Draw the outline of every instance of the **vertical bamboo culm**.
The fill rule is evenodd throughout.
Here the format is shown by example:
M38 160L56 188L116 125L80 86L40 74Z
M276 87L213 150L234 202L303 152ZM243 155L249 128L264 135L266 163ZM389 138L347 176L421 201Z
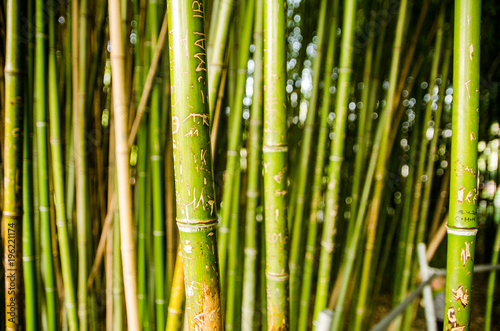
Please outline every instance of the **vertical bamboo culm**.
M452 140L451 161L449 218L447 226L448 240L445 309L444 322L454 328L465 327L461 330L469 330L470 317L471 313L470 305L476 236L479 225L477 218L477 152L479 112L479 85L481 6L481 1L467 0L455 0L454 45L453 86Z

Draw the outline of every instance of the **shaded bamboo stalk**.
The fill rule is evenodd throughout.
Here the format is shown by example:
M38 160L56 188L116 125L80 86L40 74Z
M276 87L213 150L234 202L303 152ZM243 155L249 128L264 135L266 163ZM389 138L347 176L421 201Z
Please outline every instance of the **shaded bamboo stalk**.
M151 97L149 123L149 153L151 168L153 227L153 248L155 281L154 286L156 329L161 330L165 329L166 319L165 268L165 229L164 206L164 196L163 191L164 177L161 142L160 113L160 86L157 81L153 84ZM158 6L157 1L148 1L148 17L147 22L149 26L149 32L151 36L151 52L153 56L157 46L158 34Z
M489 274L487 292L486 296L485 321L485 331L490 331L492 328L492 315L494 299L494 295L496 278L496 271L493 271ZM500 249L500 226L498 226L500 219L500 189L497 189L496 193L494 197L494 220L497 225L496 233L493 245L493 251L491 259L491 264L495 266L498 262L498 258Z
M479 86L481 1L457 0L455 4L454 31L453 102L451 163L449 215L447 230L448 235L446 288L444 321L454 328L464 327L464 330L469 330L471 307L469 303L469 297L472 293L472 282L476 236L479 225L477 218L477 153L479 109Z
M299 307L301 277L302 269L301 267L303 248L302 242L304 237L302 230L304 227L304 210L306 206L306 185L309 174L309 168L314 135L314 129L317 110L317 103L319 91L320 73L322 63L325 25L328 1L322 0L320 5L317 29L317 41L316 54L313 65L313 87L302 137L302 141L298 158L299 162L298 166L300 170L298 180L294 188L297 192L296 200L292 202L295 206L294 214L289 215L289 221L291 238L289 267L290 269L290 326L292 330L296 330L297 326Z
M50 138L54 187L54 202L56 209L57 239L58 237L64 288L64 301L70 329L73 330L78 330L78 319L76 305L76 295L74 285L74 277L72 273L72 269L71 250L67 227L65 196L64 183L64 165L63 154L61 139L61 123L58 96L56 64L56 50L55 46L56 40L55 21L55 2L51 0L48 5L50 11L48 24L49 30L48 90L50 118Z
M55 268L54 264L52 246L52 238L50 217L49 184L49 166L47 120L47 84L46 80L47 76L47 47L46 42L47 38L46 25L44 10L44 2L40 0L35 1L36 21L36 40L35 53L36 57L35 68L34 103L36 127L35 131L37 148L37 169L38 197L40 217L41 248L43 269L42 277L44 285L45 293L47 326L48 330L57 330L57 300Z
M226 275L226 262L230 253L227 249L229 233L234 230L229 226L232 206L232 199L239 201L240 192L237 190L235 185L236 177L240 175L239 167L241 142L242 138L243 102L247 73L247 65L249 57L249 49L251 42L255 4L255 0L250 0L246 2L245 12L245 16L238 22L241 27L240 43L241 47L238 58L236 84L236 93L229 117L229 122L228 126L229 132L227 154L227 163L222 200L221 217L219 232L219 256L221 275L221 286L224 292L226 287L225 283Z
M318 276L318 284L316 292L316 298L313 317L315 322L320 311L327 307L327 301L329 296L329 292L336 226L337 214L339 206L340 178L340 173L343 160L348 100L350 92L352 65L352 42L354 34L356 6L356 1L346 1L344 7L344 18L342 30L341 52L340 61L338 87L336 103L336 114L334 127L335 139L331 146L329 169L329 180L326 195L326 205L324 227L321 239L321 249Z
M256 0L253 40L255 45L255 49L253 58L255 65L253 76L254 81L252 106L249 124L247 144L248 156L247 190L246 195L244 265L243 285L242 308L242 331L253 331L257 323L256 309L255 305L257 297L258 287L257 288L259 271L258 262L258 238L257 209L259 203L261 184L260 182L261 170L262 119L263 93L263 14L264 0Z
M210 125L211 127L214 117L214 112L220 83L224 60L224 56L227 44L232 11L233 9L233 0L217 0L215 5L216 11L216 15L212 15L212 18L210 26L208 43L207 47L209 72L208 75L208 95L210 114ZM202 7L204 6L200 3L196 3ZM203 11L203 8L197 8L200 9Z
M23 271L25 291L25 314L32 317L26 321L25 327L27 331L34 331L40 328L39 302L36 275L39 274L35 260L36 256L34 215L33 178L33 92L34 66L34 33L33 29L29 29L28 40L28 52L26 96L25 105L23 148L23 222L22 226L23 230L22 235L23 249ZM28 17L33 17L34 9L34 1L30 0L27 5L28 7Z
M129 150L127 142L127 126L128 112L126 92L125 87L124 48L121 29L120 18L120 4L119 0L113 0L109 2L109 11L110 33L112 46L111 55L111 60L113 80L112 86L113 106L113 114L115 125L116 162L118 189L118 206L120 214L121 252L122 258L123 276L128 327L130 329L140 330L139 323L137 297L136 268L135 243L133 237L132 211L131 198L131 190L129 184Z
M222 330L222 324L216 232L217 220L215 209L215 194L210 151L210 122L207 95L206 48L204 28L204 11L201 3L184 0L168 0L169 43L170 47L172 99L172 125L177 211L177 224L179 228L185 279L187 320L189 330Z
M22 253L22 231L23 199L22 184L23 140L23 125L25 85L24 81L23 54L20 42L21 32L21 13L22 3L14 0L10 0L6 2L7 8L5 76L5 107L4 146L3 160L4 166L3 227L5 279L5 322L6 329L17 330L23 330L25 317L23 306L24 296Z
M182 252L179 246L177 256L172 283L171 291L168 309L167 319L166 330L181 330L181 326L183 321L183 306L185 299L184 276L182 256Z
M320 202L322 198L323 185L322 184L327 142L329 132L328 123L328 118L331 104L333 97L329 90L332 85L331 75L334 65L336 45L336 33L338 24L339 0L335 0L332 6L333 14L329 22L330 27L329 32L329 38L324 71L324 84L320 114L320 124L318 138L317 153L314 165L314 177L313 182L311 207L308 230L307 234L306 249L304 261L304 269L300 299L300 305L298 321L298 330L303 331L307 330L310 314L310 302L314 272L314 268L318 227L318 214Z

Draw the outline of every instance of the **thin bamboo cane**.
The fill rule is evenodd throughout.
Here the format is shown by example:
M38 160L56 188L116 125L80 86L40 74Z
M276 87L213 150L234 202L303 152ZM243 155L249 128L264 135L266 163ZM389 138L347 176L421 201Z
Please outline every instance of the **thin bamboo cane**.
M168 309L167 322L165 331L176 330L180 330L182 325L183 317L183 305L185 300L184 277L183 265L182 256L182 252L179 247L175 264L174 274L172 283L171 292Z
M123 314L124 312L123 301L124 279L122 271L122 254L120 246L121 242L121 229L119 207L115 205L112 228L113 256L113 278L112 282L113 292L113 330L120 331L124 329L124 318Z
M314 132L315 122L317 110L317 103L319 91L320 73L323 56L323 46L325 37L325 26L328 1L322 0L320 5L317 29L317 40L316 55L314 59L312 71L313 86L301 142L298 168L300 170L295 189L297 192L294 214L289 215L289 219L293 218L290 229L291 238L289 267L290 269L290 328L294 331L297 327L300 296L300 287L301 283L303 246L304 210L306 206L306 185L309 174L309 169Z
M160 126L160 86L157 82L153 84L151 99L149 126L149 132L150 136L149 145L149 153L151 165L152 186L153 228L153 247L155 282L154 281L155 297L155 307L156 329L161 330L165 329L166 319L165 271L165 233L164 202L163 183L164 185L162 161L162 152L160 138L161 131ZM149 31L151 35L151 52L154 53L157 46L158 24L158 6L156 0L148 1L148 19Z
M222 326L216 232L217 220L215 209L215 195L210 150L210 136L209 113L207 96L206 55L204 24L204 12L202 3L183 0L168 0L168 9L169 40L171 65L172 107L172 124L177 210L177 224L179 228L185 277L187 321L189 330L221 330Z
M344 32L342 36L340 64L338 87L336 103L336 114L334 127L335 139L331 146L330 157L328 189L326 195L326 205L324 225L321 241L321 249L318 276L318 282L314 313L314 321L316 321L319 313L322 309L326 308L328 299L332 265L337 215L339 204L340 180L340 173L343 160L345 136L345 130L347 119L347 110L352 68L352 42L354 34L356 6L356 1L346 1L344 9L344 18L342 30Z
M24 325L24 312L22 308L24 300L22 254L22 183L23 133L24 93L24 72L22 64L22 50L20 42L21 32L21 13L22 3L10 0L7 4L5 79L5 116L4 139L4 181L3 227L5 278L5 313L6 329L21 330Z
M120 216L121 248L127 319L129 329L140 330L139 323L137 299L136 267L135 246L133 238L133 233L131 195L131 190L129 184L129 159L128 161L129 150L127 142L127 102L125 93L124 60L124 51L120 21L120 5L119 0L113 0L109 2L109 11L110 33L112 46L111 55L111 61L113 77L112 89L113 101L113 111L115 123L117 180L118 184L118 201Z
M496 278L496 271L492 271L489 275L488 280L488 284L486 297L485 320L485 331L490 331L492 328L492 315L494 299L494 294ZM497 189L496 193L494 197L494 220L497 225L496 233L493 245L493 251L491 259L491 264L495 266L498 262L499 253L500 249L500 226L498 226L500 219L500 189Z
M212 17L210 26L208 43L207 47L209 72L208 75L208 88L209 92L208 96L210 113L210 126L212 126L216 101L220 83L223 66L223 60L227 42L232 10L233 10L233 0L218 0L216 5L217 11L216 15Z
M400 5L398 18L393 48L393 54L389 79L389 88L387 94L387 104L384 113L385 121L378 124L383 127L383 132L380 144L380 154L377 161L375 180L375 188L372 197L372 202L368 222L368 228L366 248L364 258L359 301L366 300L366 294L363 293L363 288L367 289L370 265L377 224L378 213L380 206L387 160L390 152L388 148L388 141L392 116L395 107L394 100L401 50L401 46L404 29L404 23L406 19L407 9L407 1L403 0ZM339 300L336 306L333 326L333 330L341 330L346 289L342 289L339 295ZM350 277L350 270L346 267L345 273L342 279L347 281ZM359 322L355 322L355 326L361 327ZM353 258L348 255L348 260Z
M304 265L303 281L301 290L299 316L298 321L298 330L303 331L307 330L310 313L310 301L314 271L315 256L318 227L318 215L322 192L323 185L322 184L327 142L329 132L328 123L328 118L333 97L329 90L332 85L331 74L334 66L339 8L339 0L335 0L332 6L333 13L329 23L329 38L324 71L324 84L320 114L320 122L316 160L314 164L314 177L313 182L311 207L307 237Z
M57 326L57 298L55 272L52 247L52 238L50 220L49 181L49 173L47 119L47 86L46 82L47 72L46 42L47 36L43 1L39 0L35 2L36 20L36 42L35 53L36 57L35 68L34 103L36 127L37 159L38 189L40 218L42 262L44 266L42 275L44 283L47 314L47 328L50 330L56 330Z
M446 48L444 54L444 58L442 66L441 85L439 89L441 95L439 98L435 115L434 128L433 136L429 148L429 156L426 169L427 179L422 200L419 219L424 223L427 223L427 218L429 210L430 204L432 184L434 175L434 167L435 161L434 157L437 151L438 135L441 121L442 111L444 107L445 92L447 88L448 71L451 63L452 45L452 40L450 37L446 44Z
M225 330L237 330L242 329L239 327L241 319L241 310L240 308L241 296L239 296L238 281L238 269L241 269L238 246L239 238L239 234L241 227L241 223L239 215L240 211L240 197L239 193L241 189L241 172L239 164L235 170L235 176L233 184L235 193L231 200L231 215L229 241L228 263L227 278L227 294L225 308Z
M261 161L262 129L262 111L263 87L262 83L263 73L263 14L264 0L257 0L255 5L254 18L254 28L253 37L255 48L253 59L255 64L253 76L254 81L251 114L249 123L247 143L248 157L248 167L246 200L245 227L245 246L242 307L242 331L253 331L257 324L256 307L258 276L258 238L257 209L259 201L261 187L260 183L261 169L260 165Z
M249 49L251 42L255 4L255 0L249 0L244 8L245 16L237 23L241 24L241 33L238 37L240 40L241 50L238 57L236 82L234 102L229 115L228 133L227 164L223 192L223 206L221 209L221 217L218 242L219 246L219 256L221 276L221 286L223 294L225 287L227 254L230 253L227 249L229 232L234 230L229 227L232 205L232 199L239 200L239 190L236 190L234 183L239 173L240 152L242 137L242 126L243 100L247 75L247 65L249 57Z
M285 8L283 2L276 0L267 0L264 5L264 118L263 155L264 177L265 222L267 298L267 320L268 330L285 330L289 329L288 252L287 203L286 197L287 191L287 161L288 151L287 138L286 89L286 70L285 41L283 37L285 30Z
M481 6L481 1L457 0L455 4L453 86L454 95L452 129L453 133L452 139L451 162L449 217L447 229L448 237L447 268L445 306L445 321L453 328L464 326L464 330L469 330L471 307L468 300L472 290L472 278L473 272L476 235L479 226L476 215L477 187L477 155L479 103L479 86Z
M64 300L70 328L72 330L78 330L78 319L76 305L76 298L72 270L72 264L67 226L66 213L66 209L64 197L64 165L61 142L61 125L58 96L56 69L56 53L55 44L56 40L55 21L55 2L52 0L49 3L49 52L48 75L50 122L50 137L55 196L54 201L56 208L56 215L57 235L59 242L64 288Z
M25 326L27 331L33 331L38 329L40 324L38 295L36 277L38 273L35 261L36 256L35 237L33 189L33 90L34 68L34 32L29 28L28 41L27 76L27 86L24 122L23 151L23 220L22 229L23 227L23 272L25 291L25 314L32 317L26 320ZM28 17L33 17L34 9L34 1L30 0L27 4L28 8ZM2 110L4 104L2 103Z

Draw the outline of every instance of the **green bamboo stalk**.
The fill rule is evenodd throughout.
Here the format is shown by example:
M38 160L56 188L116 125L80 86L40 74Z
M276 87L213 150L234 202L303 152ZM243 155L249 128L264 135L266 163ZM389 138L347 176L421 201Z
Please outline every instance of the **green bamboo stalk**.
M248 157L248 165L245 222L245 246L242 307L242 331L253 331L257 325L256 306L256 302L258 289L258 258L258 237L257 210L260 194L261 163L262 127L262 111L263 87L262 83L263 73L263 14L264 0L257 0L256 5L254 19L254 27L253 37L255 48L253 59L255 64L253 76L254 81L251 114L249 123L247 143Z
M209 92L208 96L210 115L210 125L211 127L214 116L215 105L217 100L217 95L219 88L224 60L224 56L227 44L229 28L233 6L233 0L220 0L215 2L217 10L216 15L213 15L210 26L208 43L207 47L209 72L208 75L208 88ZM196 4L202 6L201 10L204 10L204 5L200 2Z
M379 164L377 165L376 184L371 207L370 216L368 222L368 231L364 257L363 262L363 272L361 276L361 283L358 304L356 310L355 329L362 329L365 318L365 313L367 309L368 301L370 296L369 292L370 284L372 260L380 206L382 201L381 196L383 192L385 169L390 150L387 149L388 140L384 139L382 143L381 158L379 158ZM392 107L386 111L394 112L393 108L398 105L393 104L397 73L394 73L394 79L389 83L390 87L392 83L393 89L390 88L388 96L389 103L388 107ZM394 52L393 59L396 61L395 67L391 67L391 75L395 69L395 72L400 58L394 59L394 57L399 56L401 44L401 35L396 35L394 49L397 49L398 53ZM400 9L401 13L399 17L405 19L403 11L407 9L402 7ZM389 136L390 128L387 126L384 137ZM404 24L398 32L401 33L404 29Z
M177 224L179 228L185 277L187 321L189 330L221 330L222 326L216 232L217 220L215 209L215 195L210 148L210 120L207 96L206 55L204 24L204 11L201 1L168 0L169 45L171 64L172 108L172 124L177 210ZM201 314L202 318L197 318Z
M239 201L239 190L236 190L234 183L239 175L240 150L242 138L243 102L247 73L247 65L249 57L249 49L252 37L255 0L249 0L245 5L245 14L240 21L242 31L239 36L241 49L237 58L237 71L234 101L233 106L229 115L228 131L227 163L223 193L223 206L221 209L221 218L219 230L219 256L221 275L221 287L224 294L226 274L227 249L229 233L233 230L229 228L232 205L232 197Z
M127 141L127 99L125 87L124 48L123 44L120 20L120 0L114 0L109 2L109 11L110 33L112 46L111 55L111 60L113 77L112 92L114 105L113 110L115 123L117 180L118 182L118 201L120 216L121 249L126 308L128 328L137 330L140 329L139 323L137 297L136 268L136 259L135 246L133 236L133 228L131 196L131 189L129 183L129 149Z
M24 122L23 151L23 221L22 226L23 230L22 235L23 239L23 272L25 291L25 314L32 317L26 321L26 331L34 331L38 329L40 324L39 306L36 276L38 273L35 261L36 256L35 239L33 188L33 104L34 53L34 34L32 29L29 29L28 42L27 75L27 86ZM32 18L34 11L34 1L29 0L27 4L28 8L28 17Z
M479 103L480 49L481 1L457 0L455 4L453 86L454 95L452 128L453 132L452 140L451 161L449 218L447 227L448 239L446 289L445 304L445 320L452 328L464 326L464 330L469 330L471 307L468 300L472 290L472 279L474 263L475 241L477 230L479 226L476 215L477 187L477 154Z
M316 321L319 311L326 308L329 291L334 244L334 239L336 231L336 222L339 205L340 179L340 173L342 164L345 138L345 130L347 119L347 111L348 99L350 92L352 65L352 41L354 34L356 6L356 1L346 1L344 9L344 18L342 30L344 32L342 35L340 65L336 106L336 114L334 128L335 138L330 150L329 181L326 196L326 205L324 225L321 242L321 249L318 276L318 282L314 313L314 321Z
M427 146L429 145L429 141L427 137L428 125L433 113L432 108L432 98L427 104L426 109L424 126L424 130L422 133L420 153L419 164L417 171L417 179L415 187L416 191L414 195L414 199L412 207L415 206L415 208L412 212L412 217L417 218L418 226L417 239L416 244L423 242L427 223L425 218L420 218L424 215L420 212L426 211L422 197L425 197L425 190L422 196L422 186L425 185L427 187L432 185L432 180L433 166L426 167L426 155L432 156L428 158L433 160L434 153L427 154ZM443 30L445 14L446 2L443 1L439 12L433 57L431 67L431 76L429 82L429 89L428 93L432 97L435 84L438 77L439 62L442 57L442 51ZM436 115L434 118L434 122L439 124L440 119L437 119L438 114L436 111ZM425 175L427 179L424 184L422 180L422 175ZM437 135L437 131L439 127L434 126L435 137ZM430 172L426 172L427 168L432 170ZM443 108L441 107L439 111Z
M124 318L123 314L124 310L123 303L123 296L124 282L122 271L122 260L120 244L121 244L120 231L121 229L119 209L117 204L114 211L112 238L113 246L113 278L112 282L113 290L113 330L119 331L123 330L124 324Z
M490 331L492 328L492 312L494 300L494 296L496 277L496 271L492 271L489 275L488 280L488 284L486 297L485 320L485 331ZM491 264L495 266L498 262L498 258L500 250L500 226L498 225L500 221L500 189L497 189L494 199L494 221L497 225L497 228L495 238L493 245L493 251L491 259Z
M76 307L76 298L73 280L72 266L66 216L66 209L64 197L64 164L62 152L61 135L61 125L58 96L56 64L55 31L55 2L52 0L48 2L49 10L49 37L48 90L50 118L50 135L54 188L55 193L54 202L56 206L56 221L61 260L62 272L64 287L64 297L66 312L68 315L69 325L71 330L78 330L78 319Z
M302 240L303 242L304 214L304 210L306 206L306 185L309 173L309 167L313 140L319 90L320 74L323 56L324 35L328 0L322 0L320 5L317 29L317 47L312 70L313 86L308 108L307 115L303 131L302 140L298 157L298 164L299 174L295 189L297 193L294 210L294 214L289 215L289 218L293 218L291 229L290 262L289 260L290 278L290 326L293 331L297 328L298 315L299 309L301 277L302 271L301 264L303 249Z
M47 313L47 328L50 330L56 330L57 326L57 299L55 271L52 248L52 240L50 220L49 181L49 174L47 118L47 86L46 82L47 72L47 45L46 45L47 33L45 27L44 1L40 0L35 1L36 20L35 73L34 98L35 108L37 155L37 172L40 219L41 239L42 261L44 267L43 276Z
M225 330L236 330L241 329L241 313L240 304L241 300L240 291L238 288L238 271L241 267L239 257L239 234L241 227L241 223L239 215L240 209L240 197L239 193L241 189L241 175L240 166L237 165L234 181L233 183L235 195L231 199L231 204L230 236L229 240L230 242L228 256L228 264L227 277L228 275L227 295L225 307Z
M427 179L422 200L419 219L426 224L428 215L431 193L433 177L434 177L434 157L437 151L438 133L440 127L442 111L444 106L445 92L447 88L448 71L450 66L452 50L452 38L448 38L446 45L442 67L441 84L439 91L441 94L438 101L436 112L434 118L434 132L429 149L429 156L426 169Z
M314 165L314 177L313 181L311 207L307 237L304 265L303 281L301 290L299 316L298 321L298 330L303 331L307 330L309 320L310 302L311 292L314 270L317 234L318 230L318 216L319 206L322 196L323 183L322 185L324 164L326 153L326 146L329 132L328 123L328 118L333 97L329 90L332 85L331 75L334 65L336 45L339 8L339 0L335 0L332 7L333 13L329 23L329 38L324 71L324 83L320 115L320 122L318 138L317 153Z
M183 319L183 306L185 298L184 280L184 276L182 256L182 252L179 247L177 255L172 283L170 298L169 302L167 320L166 331L173 330L181 330L181 327Z
M396 30L393 48L393 54L389 79L389 88L387 94L387 104L384 113L384 121L379 124L382 128L383 133L380 142L380 153L377 160L375 180L375 186L369 215L367 239L364 257L359 301L366 300L366 295L362 291L367 291L368 281L370 273L370 265L375 237L383 187L387 160L390 153L388 142L392 116L395 108L394 100L401 50L402 39L407 11L407 1L403 0L400 4ZM333 330L340 330L342 326L344 304L347 291L347 286L343 286L339 294L339 299L336 305L335 314L333 324ZM352 267L347 267L347 262L342 280L347 282L350 278ZM350 245L345 254L350 261L355 257L347 252L354 247ZM357 313L358 322L355 321L355 329L362 327ZM356 246L358 244L353 240L360 235L356 232L351 243ZM359 312L363 313L364 311L360 309ZM353 262L349 262L351 266Z
M289 326L289 306L288 287L289 283L288 264L288 250L287 205L286 201L287 185L287 161L288 157L286 101L286 68L285 45L285 8L282 1L265 1L264 8L264 124L263 149L264 183L265 218L266 258L267 301L267 318L268 330L287 330Z
M24 93L24 71L22 66L23 56L20 42L21 32L21 27L20 23L22 3L10 0L7 4L7 16L5 58L5 116L4 139L4 184L3 225L5 280L5 315L6 329L21 330L24 326L24 312L22 308L24 300L22 253L22 217L23 209L22 205L23 197L22 187L23 133Z
M160 124L160 86L157 81L153 86L151 98L150 116L149 121L150 144L149 152L151 163L153 215L153 251L155 270L155 280L154 284L155 294L155 303L156 329L161 330L165 329L166 319L165 271L165 233L164 202L163 186L164 182L163 175L164 175L162 163L163 156L160 138L161 133ZM149 32L151 36L151 51L153 54L157 46L158 32L158 4L156 0L150 0L148 3L148 18Z
M85 42L87 34L87 1L85 0L79 4L75 1L72 2L73 10L73 35L72 39L73 45L73 76L74 110L73 121L76 189L78 254L78 310L80 326L80 330L84 331L88 329L87 295L88 259L87 224L89 219L88 212L89 208L88 193L88 178L87 169L85 132L86 128L86 117L85 112L86 106L86 101L87 43Z

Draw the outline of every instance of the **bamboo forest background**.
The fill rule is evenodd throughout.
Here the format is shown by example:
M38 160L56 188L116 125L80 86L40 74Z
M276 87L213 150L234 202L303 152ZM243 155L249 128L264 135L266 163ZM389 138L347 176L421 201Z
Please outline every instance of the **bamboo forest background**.
M470 276L474 264L497 264L500 247L500 197L499 178L500 120L498 91L500 79L499 6L495 0L472 1L400 0L199 0L44 0L4 0L0 2L0 86L1 199L3 252L0 327L15 330L182 330L324 330L324 309L333 310L333 330L368 330L406 298L422 279L417 257L417 243L426 243L429 266L448 269L448 286L439 276L433 284L434 293L447 291L444 327L449 329L471 324L471 330L499 330L500 290L495 286L496 272ZM390 325L392 330L425 329L425 316L419 297ZM473 64L461 75L460 51ZM451 235L460 232L475 235L464 244ZM469 98L462 97L456 86L466 86ZM459 202L468 208L454 207L457 189ZM468 182L455 182L469 173ZM447 223L450 233L447 257Z

